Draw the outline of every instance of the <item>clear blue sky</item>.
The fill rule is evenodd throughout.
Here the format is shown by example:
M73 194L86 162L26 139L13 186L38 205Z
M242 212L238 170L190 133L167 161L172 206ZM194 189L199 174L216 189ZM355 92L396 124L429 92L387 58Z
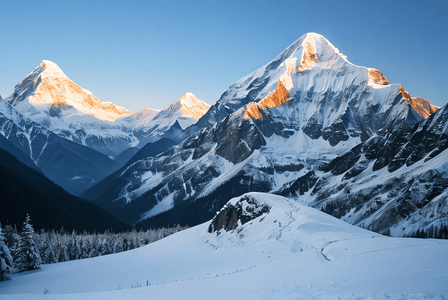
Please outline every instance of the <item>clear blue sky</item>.
M265 64L306 32L316 32L325 36L354 64L379 69L393 83L399 83L414 97L419 96L429 99L433 104L441 106L448 103L448 5L446 0L407 1L392 0L360 1L260 1L169 1L124 1L79 1L46 1L0 0L0 95L5 97L11 94L15 85L28 75L44 59L55 61L70 78L93 93L101 100L121 105L134 112L145 107L163 109L188 91L210 104L215 103L230 84Z

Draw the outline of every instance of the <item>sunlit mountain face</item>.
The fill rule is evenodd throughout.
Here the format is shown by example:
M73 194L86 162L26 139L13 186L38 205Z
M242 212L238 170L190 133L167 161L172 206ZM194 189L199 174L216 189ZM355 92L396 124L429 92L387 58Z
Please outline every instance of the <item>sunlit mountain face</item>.
M335 204L339 209L333 209L320 200L343 188L337 181L344 177L327 178L333 161L363 146L371 153L393 153L396 149L387 150L391 143L391 136L396 137L411 131L414 126L439 108L429 104L429 101L410 97L399 84L392 84L379 70L354 65L322 35L311 33L303 36L266 65L234 83L197 123L188 128L185 132L190 133L180 144L157 156L147 157L128 165L124 171L111 180L114 184L102 192L95 188L84 195L108 210L127 223L143 226L159 226L170 223L182 223L195 224L205 221L230 198L246 192L255 191L271 193L283 193L300 201L342 217L352 209L361 209L367 200L360 201L355 208ZM348 172L347 179L359 175L356 170L379 171L390 163L390 159L378 156L374 170L368 166L364 169L357 165L355 170L350 170L356 163L347 164L342 173ZM357 224L384 232L400 223L400 219L381 227L375 221L361 224L358 218ZM290 192L290 185L302 187L306 192ZM375 211L366 209L365 218ZM332 204L346 198L333 199ZM397 140L394 147L401 145Z
M68 78L56 64L45 60L21 82L15 86L14 93L5 99L1 98L0 103L2 115L2 134L29 157L35 165L49 178L73 194L78 195L118 169L149 142L155 142L161 139L170 140L169 144L175 144L180 141L177 136L187 127L196 122L208 109L209 105L198 99L191 93L187 93L165 110L156 110L145 108L142 112L132 113L122 107L98 100L92 93L82 88Z
M26 117L43 125L47 128L60 136L93 149L115 159L124 151L130 148L141 148L148 142L153 142L161 138L177 121L183 129L195 123L208 109L209 105L198 99L191 93L187 93L166 110L156 110L145 108L142 112L132 113L123 107L107 102L101 102L89 91L82 88L67 77L61 69L53 62L44 60L40 65L15 87L14 93L6 99L16 110Z
M355 66L321 34L306 33L270 62L232 84L212 107L188 92L165 110L146 109L132 114L124 108L100 101L66 77L57 65L46 60L23 81L17 85L13 94L2 102L6 125L3 134L28 155L44 174L71 192L95 202L126 223L144 227L164 226L168 224L197 224L211 218L231 198L247 192L278 193L317 208L353 224L392 235L413 235L417 230L426 230L446 213L441 208L434 214L436 219L424 225L419 221L407 226L408 230L397 232L404 220L421 220L414 215L428 209L429 201L401 205L404 200L396 195L405 195L411 180L417 187L431 180L441 187L445 186L442 173L421 173L437 169L442 159L433 159L425 168L416 163L431 154L431 159L443 155L443 131L421 135L435 122L427 126L424 119L442 113L428 101L419 97L413 99L400 84L392 83L378 69ZM408 180L393 189L380 189L375 177L394 181ZM443 190L427 188L429 192L421 194L424 199L443 194ZM415 181L418 176L427 178L419 185ZM414 168L404 175L400 167ZM357 185L369 187L358 191ZM442 124L444 117L436 117ZM400 217L391 217L392 211Z

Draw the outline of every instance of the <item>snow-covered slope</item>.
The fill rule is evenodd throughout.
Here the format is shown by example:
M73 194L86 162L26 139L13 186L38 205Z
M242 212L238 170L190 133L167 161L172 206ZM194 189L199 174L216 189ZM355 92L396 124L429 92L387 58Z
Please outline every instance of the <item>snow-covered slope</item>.
M412 104L399 84L392 84L377 70L353 65L323 36L312 33L301 37L271 62L233 84L199 121L188 129L200 130L187 138L179 145L158 156L136 162L120 175L121 181L106 195L97 194L94 201L115 214L129 224L151 218L144 226L160 226L168 223L195 224L204 221L232 197L251 191L269 192L277 190L285 183L301 176L374 136L383 136L393 131L408 130L417 122L424 119L415 109L417 101ZM423 110L436 109L426 104ZM166 211L162 216L155 216Z
M16 110L26 117L45 126L46 128L67 139L86 146L114 158L130 147L142 147L148 142L157 140L178 120L185 127L192 124L207 111L208 106L189 92L177 102L183 102L180 106L176 106L171 109L169 114L158 116L157 121L152 122L160 111L147 108L140 112L132 114L124 108L107 102L101 102L90 92L82 88L68 78L56 64L45 59L40 65L15 87L14 93L6 99ZM158 129L149 138L148 136L154 129Z
M0 98L0 134L32 160L48 178L71 193L78 195L82 192L101 180L118 168L115 162L105 155L87 147L70 141L55 134L43 126L23 116L4 100Z
M256 193L252 193L231 200L227 206L227 211L232 211L232 207L241 209L233 229L208 232L210 225L224 213L226 208L212 221L178 233L141 248L112 255L42 266L42 270L14 274L11 281L0 282L0 299L125 299L358 299L443 299L447 297L448 265L448 241L389 238L352 226L316 210L279 196ZM255 212L260 212L262 207L266 208L257 218Z
M394 236L410 236L448 238L448 149L448 106L445 106L409 131L392 133L383 137L374 138L353 148L348 152L322 167L320 171L310 171L304 176L284 185L277 193L294 198L301 202L322 210L355 225Z

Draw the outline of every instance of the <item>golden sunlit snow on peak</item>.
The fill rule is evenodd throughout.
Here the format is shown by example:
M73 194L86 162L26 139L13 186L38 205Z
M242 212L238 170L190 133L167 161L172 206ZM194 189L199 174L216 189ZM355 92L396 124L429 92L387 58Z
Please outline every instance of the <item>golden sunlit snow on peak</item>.
M378 70L371 68L369 70L369 81L379 85L390 85L390 83L388 79Z
M252 102L247 105L245 114L243 118L248 119L251 117L257 119L261 119L262 115L259 110L259 108L264 109L268 108L272 108L283 104L292 99L289 95L289 93L282 81L278 79L276 90L272 92L267 96L261 100L257 103Z
M420 97L417 97L411 98L410 94L403 89L401 85L400 86L400 91L404 99L408 100L407 101L417 113L421 116L426 119L427 117L439 109L441 108L436 106L430 104L430 101Z
M303 52L301 64L299 65L298 70L301 72L310 69L318 62L318 58L316 53L316 49L312 46L310 42L306 41L303 45Z
M55 63L49 60L43 60L39 66L47 70L51 70L49 69L56 70L62 72L62 71L59 66Z
M193 119L198 120L209 110L210 106L206 103L196 97L194 94L190 93L186 93L176 102L181 104L180 110L182 114Z
M59 108L63 103L68 107L74 107L81 115L91 115L102 121L115 121L119 116L131 113L123 107L106 102L102 102L95 97L92 93L82 88L67 77L56 63L44 59L37 69L32 72L28 77L37 76L34 81L37 85L33 93L28 98L28 102L33 105L40 104L52 104Z
M251 117L255 119L259 119L262 118L262 115L260 111L259 112L259 107L257 103L253 102L249 102L246 107L246 111L243 117L245 118L243 119L248 119Z

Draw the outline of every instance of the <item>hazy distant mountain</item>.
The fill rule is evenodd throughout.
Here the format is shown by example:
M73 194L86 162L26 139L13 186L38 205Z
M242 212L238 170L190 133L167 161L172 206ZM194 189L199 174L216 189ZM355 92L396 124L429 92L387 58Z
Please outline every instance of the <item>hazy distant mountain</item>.
M201 100L197 98L191 93L185 93L179 100L172 104L166 109L160 111L151 121L141 125L135 126L133 131L135 136L140 140L140 148L150 142L154 142L163 137L171 139L180 142L179 135L188 127L196 123L208 110L210 106Z
M171 147L177 144L176 142L167 138L163 138L153 143L149 142L132 157L128 161L124 166L112 174L107 177L97 184L82 194L82 198L89 200L94 200L99 198L108 199L110 194L112 198L117 191L116 189L119 185L121 181L121 177L123 173L135 163L142 159L146 159L149 157L155 156L165 151ZM110 201L104 201L107 203Z
M73 229L81 232L85 230L92 232L95 230L99 231L103 231L107 229L112 229L117 231L126 230L127 226L119 221L110 214L104 211L94 204L90 202L71 195L48 179L40 173L23 164L7 151L0 149L0 220L3 226L7 224L16 225L19 229L28 213L31 217L35 228L40 229L53 229L60 230L62 226L67 230L71 231Z

